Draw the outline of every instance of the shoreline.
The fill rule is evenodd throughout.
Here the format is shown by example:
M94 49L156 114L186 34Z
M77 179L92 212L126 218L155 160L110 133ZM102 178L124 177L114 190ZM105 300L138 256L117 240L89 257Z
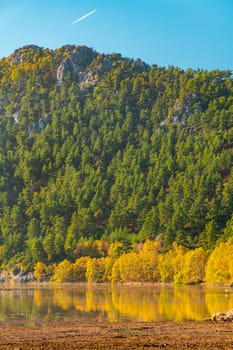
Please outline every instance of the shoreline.
M233 287L232 283L207 283L203 282L199 284L175 284L171 282L119 282L121 283L103 282L99 283L93 282L63 282L45 281L41 282L37 281L30 281L32 282L22 283L11 282L7 283L0 283L0 290L23 289L37 288L54 287L67 287L90 286L101 287L105 286L118 287L124 286L127 287L146 287L144 286L153 287L158 287L165 286L170 287L189 286L212 287L225 288L229 288L229 292L233 291Z
M3 350L18 349L29 350L46 350L103 349L154 349L180 350L187 349L209 349L213 350L220 349L228 349L232 348L232 341L233 323L223 322L192 321L180 322L157 322L111 323L105 322L83 323L73 320L73 322L52 323L45 327L39 327L27 328L22 326L4 327L0 326L0 348Z

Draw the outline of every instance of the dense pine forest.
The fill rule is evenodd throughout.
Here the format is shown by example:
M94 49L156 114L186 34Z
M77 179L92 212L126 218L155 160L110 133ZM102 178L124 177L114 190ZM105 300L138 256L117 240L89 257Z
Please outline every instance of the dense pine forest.
M87 47L65 46L53 51L31 45L17 50L8 57L0 60L0 263L3 268L19 267L30 272L36 265L36 276L41 277L48 274L58 274L57 280L67 280L61 277L61 271L71 271L91 281L103 281L107 270L114 274L108 280L154 280L190 282L204 279L203 275L195 279L190 278L190 272L174 275L174 258L182 267L182 256L186 256L191 267L192 259L206 264L207 258L212 269L215 261L213 255L229 247L233 233L233 79L231 71L182 70L172 66L165 68L154 65L150 66L141 61L124 58L119 54L100 54ZM140 255L142 266L145 261L153 261L142 277L127 275L127 267L136 266ZM218 281L232 279L233 267L227 276L216 267ZM53 272L43 271L53 265ZM211 272L207 272L207 280L211 281Z

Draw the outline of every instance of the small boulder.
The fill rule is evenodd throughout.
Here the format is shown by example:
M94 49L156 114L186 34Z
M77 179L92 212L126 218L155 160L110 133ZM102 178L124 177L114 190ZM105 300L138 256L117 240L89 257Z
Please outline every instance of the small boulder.
M218 321L218 322L220 321L224 322L233 321L233 310L230 310L226 313L221 312L215 313L213 314L211 318L213 322L214 321Z
M225 321L233 321L233 310L231 310L227 312L225 317Z
M212 321L224 321L225 319L226 314L221 312L216 312L218 313L214 313L212 316Z

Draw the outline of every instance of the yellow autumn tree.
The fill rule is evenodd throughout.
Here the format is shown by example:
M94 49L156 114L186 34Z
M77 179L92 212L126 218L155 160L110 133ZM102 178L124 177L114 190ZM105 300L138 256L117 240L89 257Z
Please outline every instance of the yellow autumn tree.
M112 269L112 282L131 282L140 281L144 280L140 277L142 276L141 271L140 256L139 254L134 252L129 252L131 253L124 254L119 257L115 262Z
M115 262L112 269L112 282L141 282L158 281L159 279L158 260L160 248L160 244L157 242L148 240L142 245L136 249L132 252L126 253L120 256Z
M113 265L115 260L111 257L106 257L105 260L105 269L104 276L103 280L107 282L113 281L112 280L112 273Z
M34 276L37 280L41 280L46 277L48 276L48 267L42 262L37 262L35 266L34 267Z
M233 279L233 238L231 238L226 242L221 242L217 244L215 248L210 255L207 262L206 267L205 281L209 283L230 283Z
M85 241L83 242L79 242L76 246L75 251L74 249L74 254L76 258L84 257L89 255L88 242L89 241Z
M106 258L91 258L93 259L89 259L87 263L86 278L88 282L97 282L97 283L106 281L105 280L105 273L106 267L105 262L106 264Z
M88 261L90 258L86 256L87 257L82 257L78 259L77 258L75 262L73 265L73 279L74 281L79 282L86 281L86 277L87 265Z
M122 282L121 278L120 267L120 263L121 265L120 259L116 259L114 263L112 269L111 281L114 283L117 283Z
M58 264L54 269L53 281L60 282L68 282L73 281L73 264L69 261L65 259L65 260Z
M123 247L123 243L118 241L115 242L110 244L108 248L108 256L115 258L117 258L121 255L121 251Z
M172 247L172 248L174 252L174 258L173 262L174 272L174 283L177 284L183 283L183 270L185 258L185 255L188 250L188 249L182 246L178 245L176 244L178 243L174 243Z
M103 257L107 256L108 250L108 243L104 241L100 240L96 240L92 243L91 248L91 255L94 257Z
M205 268L207 259L207 255L203 248L196 248L198 249L191 250L187 252L186 253L184 257L184 265L182 270L183 272L183 283L190 284L203 282L205 275Z
M160 277L160 281L165 283L172 282L174 281L175 267L175 262L176 254L174 250L171 250L167 252L167 253L159 255L158 264L158 268Z
M129 282L140 281L140 271L139 254L133 252L129 252L131 253L124 254L119 258L120 262L119 269L120 267L120 275L121 281L125 282Z
M147 240L140 251L138 255L138 260L137 264L139 265L140 269L138 275L138 281L145 282L159 281L159 274L158 263L159 257L160 245L157 241L153 241Z

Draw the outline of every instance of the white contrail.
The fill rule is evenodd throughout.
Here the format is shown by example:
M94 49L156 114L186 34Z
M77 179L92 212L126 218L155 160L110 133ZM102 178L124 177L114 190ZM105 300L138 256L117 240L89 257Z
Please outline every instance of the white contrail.
M68 25L73 25L81 21L90 16L96 12L96 9L95 9L90 12L79 18L73 22Z

